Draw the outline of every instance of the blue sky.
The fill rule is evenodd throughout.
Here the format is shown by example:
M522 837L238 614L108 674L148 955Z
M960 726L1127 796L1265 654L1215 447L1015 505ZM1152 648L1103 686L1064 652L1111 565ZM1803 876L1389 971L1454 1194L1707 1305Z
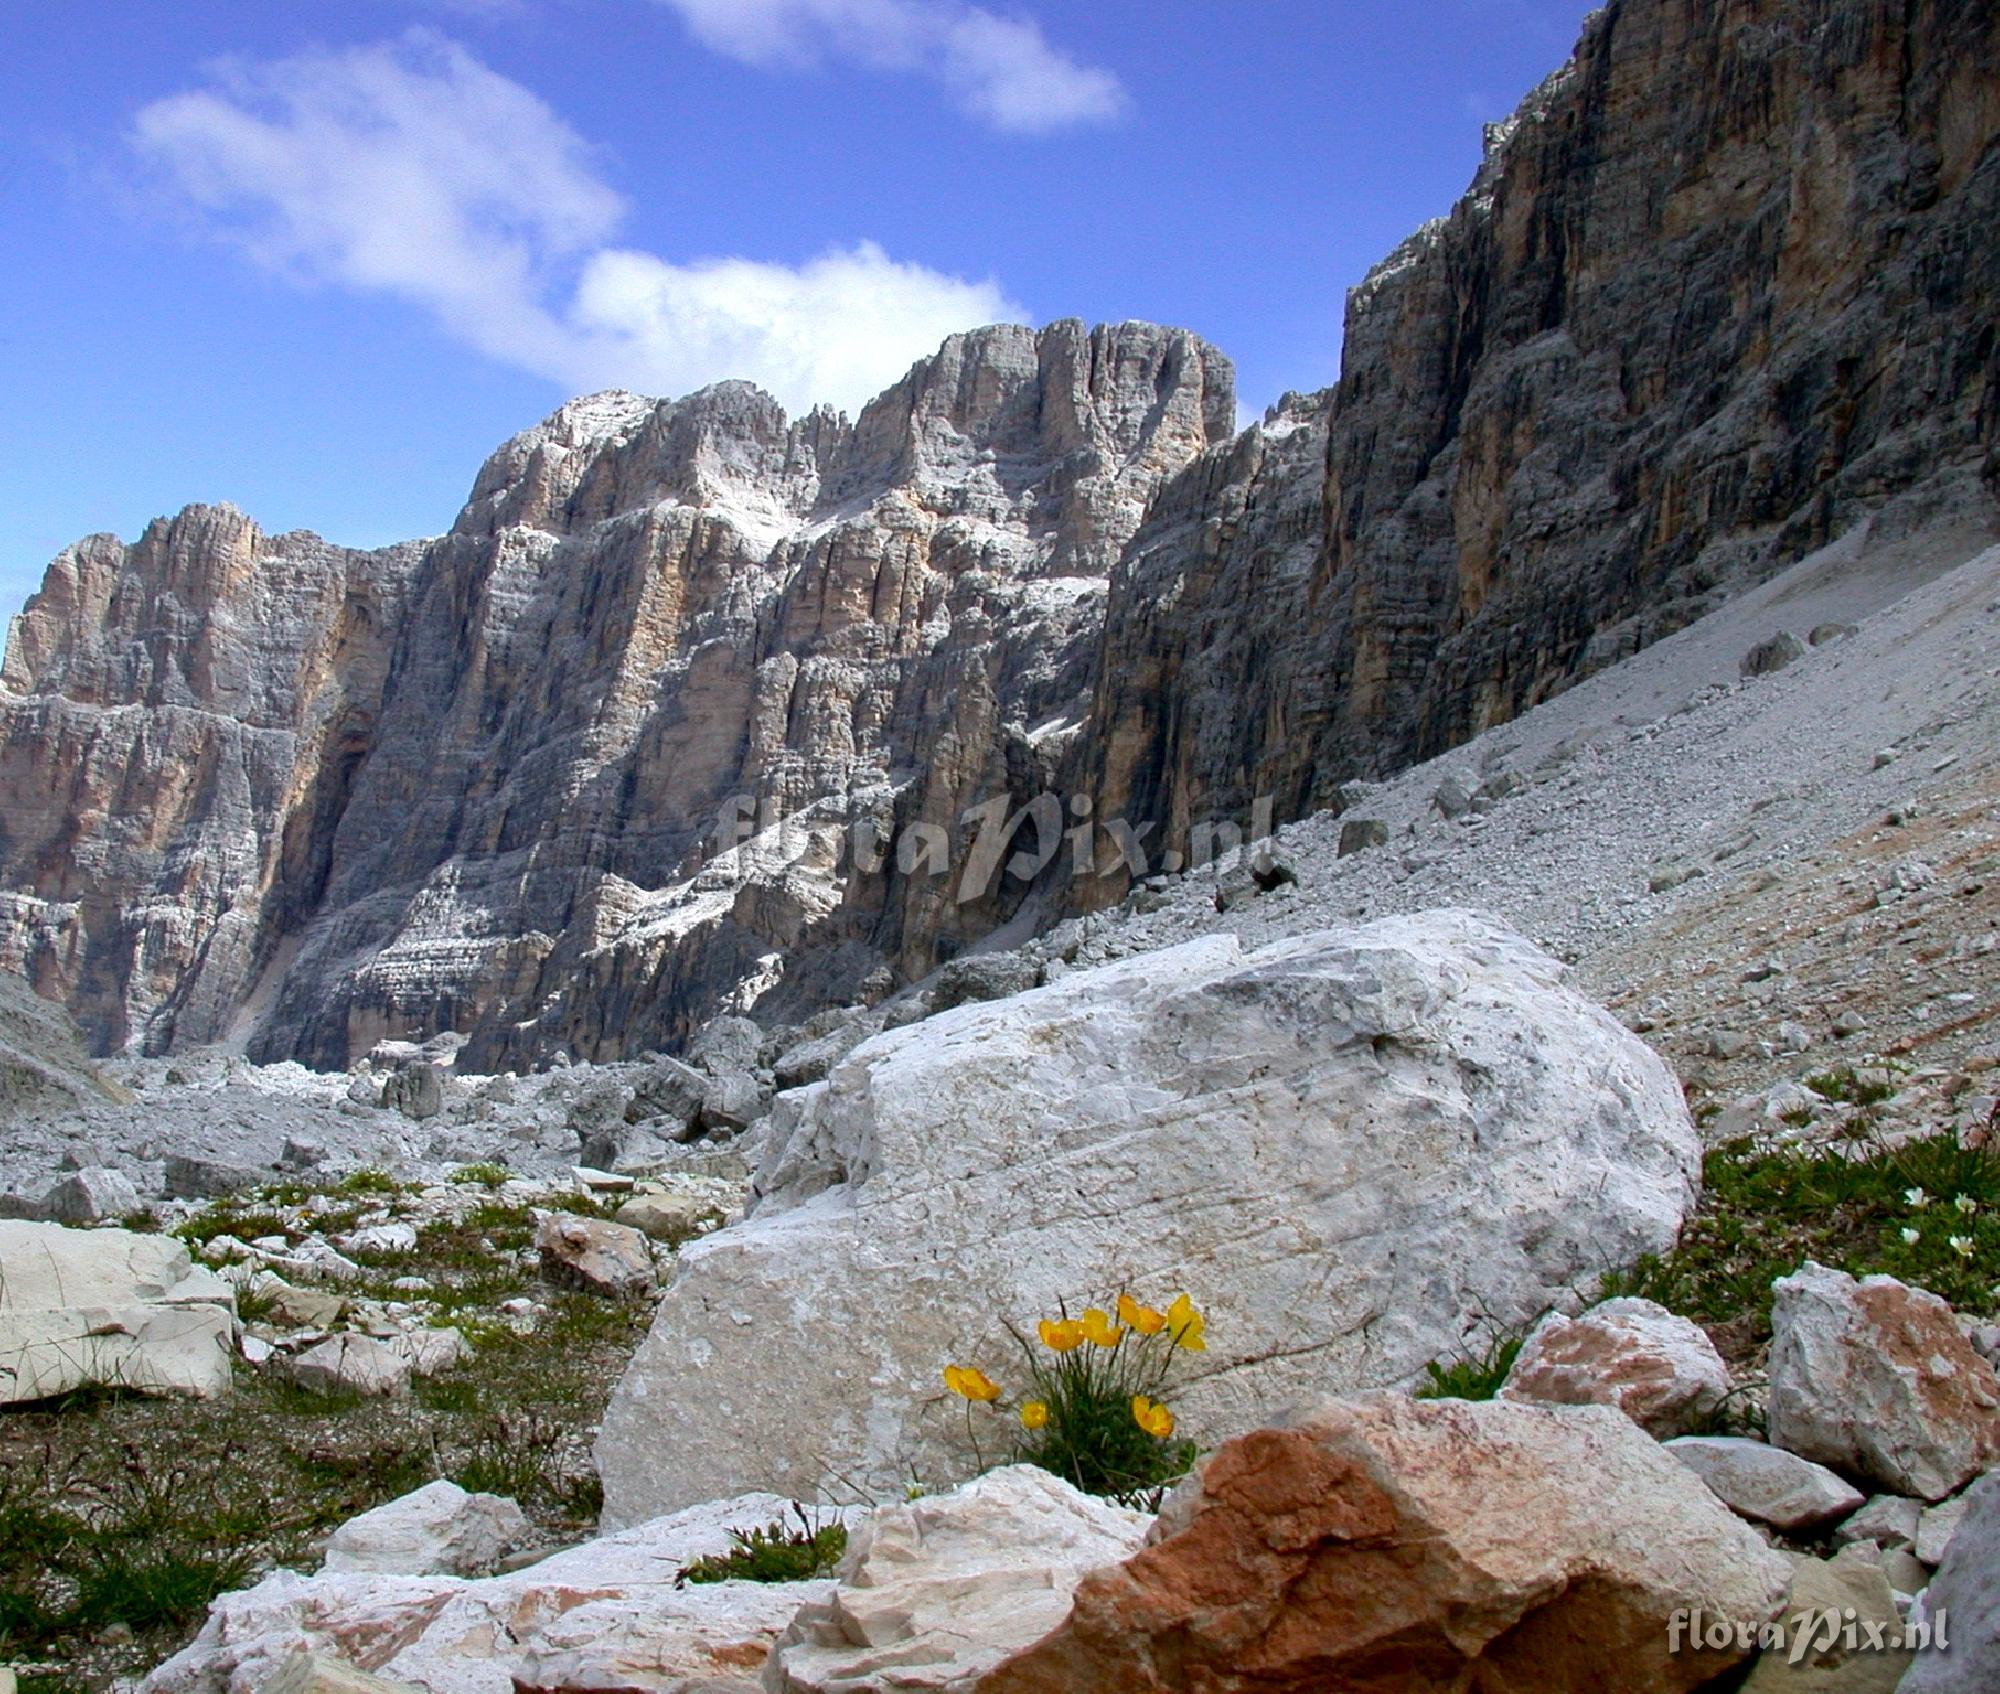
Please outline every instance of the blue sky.
M1337 376L1343 292L1417 224L1450 208L1477 164L1481 130L1566 57L1587 8L1580 0L1434 0L1415 24L1407 0L1038 0L345 0L337 9L258 0L15 0L0 91L0 608L14 609L60 546L95 529L133 536L150 518L196 500L233 500L266 525L368 546L446 528L487 451L577 391L612 385L675 393L733 374L759 379L796 409L819 397L853 408L951 330L996 318L1150 319L1189 326L1231 354L1250 407Z

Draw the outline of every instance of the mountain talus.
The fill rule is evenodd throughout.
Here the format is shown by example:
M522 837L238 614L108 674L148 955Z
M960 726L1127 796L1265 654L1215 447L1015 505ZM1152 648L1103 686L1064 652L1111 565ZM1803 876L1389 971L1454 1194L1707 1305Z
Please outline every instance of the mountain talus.
M261 531L231 508L193 508L127 546L96 536L64 552L12 631L0 687L0 951L107 1049L237 1040L255 1056L338 1066L384 1037L462 1031L468 1068L669 1047L724 1007L782 1019L917 975L989 932L1116 897L1124 872L1068 885L1053 835L1085 813L1155 824L1154 851L1269 797L1280 819L1332 803L1339 783L1437 753L1653 640L1859 521L1994 528L2000 413L2000 16L1973 0L1618 0L1588 22L1576 57L1491 134L1482 171L1452 215L1418 233L1350 296L1343 379L1237 434L1228 362L1191 334L1144 325L1001 327L955 337L852 421L824 411L794 421L744 383L665 403L612 393L574 402L495 453L447 536L369 554ZM917 857L857 853L934 825L962 865L982 802L1019 806L1041 792L1076 797L1018 838L1046 868L970 890Z

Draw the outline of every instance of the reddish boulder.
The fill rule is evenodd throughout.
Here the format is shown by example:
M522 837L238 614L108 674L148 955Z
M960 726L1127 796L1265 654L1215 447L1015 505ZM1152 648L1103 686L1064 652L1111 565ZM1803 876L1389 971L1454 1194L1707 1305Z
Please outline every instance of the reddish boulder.
M1939 1501L2000 1460L2000 1376L1963 1335L1949 1305L1934 1295L1880 1274L1859 1280L1809 1260L1797 1273L1774 1283L1773 1336L1769 1367L1768 1435L1773 1445L1901 1495Z
M1528 1337L1500 1392L1501 1399L1564 1405L1601 1404L1618 1408L1654 1437L1665 1440L1700 1427L1730 1394L1727 1366L1704 1331L1694 1323L1642 1298L1619 1298L1601 1304L1576 1318L1551 1313Z
M1411 1400L1377 1393L1327 1405L1288 1427L1261 1430L1226 1444L1168 1503L1147 1549L1083 1579L1065 1624L979 1681L978 1694L1407 1694L1430 1689L1505 1694L1684 1694L1746 1657L1749 1648L1690 1645L1684 1628L1695 1610L1754 1628L1778 1612L1791 1568L1625 1416L1608 1409Z

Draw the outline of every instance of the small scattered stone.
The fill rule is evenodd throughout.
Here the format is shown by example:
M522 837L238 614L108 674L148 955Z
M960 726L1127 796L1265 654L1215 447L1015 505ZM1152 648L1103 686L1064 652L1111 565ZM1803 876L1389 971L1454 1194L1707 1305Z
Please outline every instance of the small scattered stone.
M1741 1694L1892 1694L1913 1656L1906 1648L1871 1644L1866 1627L1872 1625L1887 1640L1899 1638L1900 1617L1889 1579L1880 1569L1852 1560L1827 1561L1797 1557L1792 1584L1780 1617L1788 1650L1763 1652L1741 1688ZM1842 1627L1828 1632L1825 1620L1831 1615ZM1845 1625L1858 1625L1851 1646Z
M1846 1517L1863 1504L1864 1496L1828 1469L1759 1441L1737 1437L1690 1436L1668 1441L1665 1448L1697 1474L1732 1511L1784 1531L1811 1531Z
M397 1220L364 1227L336 1238L336 1244L344 1254L365 1253L383 1255L401 1255L415 1252L419 1244L418 1230L409 1222Z
M388 1343L362 1335L344 1334L328 1338L290 1360L292 1378L302 1387L321 1393L352 1393L373 1397L400 1397L408 1392L412 1369L408 1356Z
M1342 821L1337 851L1338 857L1347 858L1368 850L1386 845L1390 838L1388 824L1380 819L1355 818Z
M1797 636L1787 631L1778 633L1755 645L1744 655L1740 666L1741 674L1746 678L1768 675L1784 669L1804 656L1808 649Z
M1897 1492L1935 1502L1952 1493L2000 1457L2000 1378L1964 1337L1945 1301L1883 1275L1857 1279L1809 1260L1796 1274L1774 1282L1773 1337L1769 1365L1768 1433L1774 1445Z
M1869 1541L1885 1548L1911 1547L1915 1545L1920 1515L1924 1511L1923 1502L1903 1496L1883 1494L1873 1497L1834 1531L1835 1543Z
M254 1285L255 1293L266 1302L272 1323L289 1328L328 1328L339 1321L346 1311L348 1303L344 1297L326 1290L301 1288L276 1277L267 1277Z
M384 1081L379 1103L385 1109L394 1109L414 1121L425 1121L438 1115L444 1105L441 1074L436 1066L423 1060L403 1065Z
M389 1344L407 1359L415 1376L427 1379L448 1370L472 1355L472 1349L456 1327L426 1327L400 1333L388 1339Z
M1433 793L1432 804L1439 813L1448 820L1455 820L1463 816L1470 810L1476 787L1459 773L1450 773L1444 777Z
M534 1244L540 1253L543 1275L553 1282L613 1298L630 1298L649 1291L656 1284L656 1271L644 1234L631 1226L559 1212L544 1215L538 1225Z
M652 1240L677 1244L723 1222L721 1213L714 1203L692 1195L647 1193L638 1195L621 1206L616 1215L616 1223L638 1230Z
M1528 1336L1500 1392L1501 1399L1568 1405L1600 1404L1616 1407L1660 1440L1696 1428L1720 1406L1731 1389L1726 1365L1701 1327L1646 1299L1622 1298L1602 1303L1574 1319L1552 1313Z
M163 1160L163 1185L168 1198L197 1199L221 1197L256 1186L264 1180L264 1174L254 1169L222 1161L169 1152Z
M419 1576L440 1574L475 1578L493 1573L502 1559L528 1538L528 1522L515 1501L494 1495L469 1493L452 1482L440 1480L346 1521L329 1537L323 1567L326 1572Z
M1967 1494L1969 1505L1938 1571L1920 1599L1924 1617L1948 1619L1951 1650L1920 1653L1900 1687L1899 1694L1991 1694L2000 1687L2000 1475L1987 1476Z
M79 1170L58 1183L44 1195L39 1208L43 1217L53 1221L71 1224L90 1224L127 1217L141 1210L141 1200L137 1188L128 1177L113 1168L91 1167Z
M1922 1510L1914 1542L1914 1553L1920 1562L1934 1568L1942 1564L1947 1554L1949 1547L1969 1508L1969 1495L1963 1494Z
M735 1073L712 1078L704 1093L696 1127L705 1134L728 1136L740 1133L764 1115L765 1106L762 1092L753 1076L746 1073Z

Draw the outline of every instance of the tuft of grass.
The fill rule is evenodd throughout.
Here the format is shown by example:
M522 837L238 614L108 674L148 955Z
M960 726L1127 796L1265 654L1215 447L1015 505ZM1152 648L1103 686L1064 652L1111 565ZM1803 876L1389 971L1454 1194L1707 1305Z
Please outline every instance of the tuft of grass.
M431 1448L408 1435L387 1433L341 1443L331 1441L286 1455L295 1475L313 1491L316 1515L329 1523L339 1523L377 1503L398 1498L436 1479L436 1469Z
M449 1373L417 1381L414 1392L418 1402L428 1410L457 1413L476 1413L480 1408L482 1396L477 1381L457 1373Z
M552 1211L560 1211L602 1220L610 1220L625 1197L621 1195L602 1199L594 1195L577 1192L550 1195L541 1201L542 1208Z
M495 1412L479 1418L468 1443L467 1456L451 1470L449 1479L469 1492L499 1494L513 1499L525 1509L540 1509L572 1522L588 1521L602 1508L602 1485L565 1421L540 1408Z
M338 1185L338 1192L348 1195L366 1195L395 1196L405 1192L405 1185L386 1172L373 1167L359 1169L342 1178Z
M238 1319L245 1324L261 1322L270 1317L278 1304L274 1295L258 1293L248 1287L237 1290L236 1305Z
M305 1205L314 1192L309 1184L297 1180L286 1180L262 1186L252 1192L251 1203L268 1208L297 1207Z
M496 1191L510 1180L512 1174L505 1165L492 1161L484 1161L463 1166L454 1172L453 1181L462 1184L477 1184Z
M1947 1131L1892 1147L1876 1136L1846 1147L1766 1147L1745 1139L1712 1150L1704 1160L1705 1196L1675 1249L1605 1278L1599 1296L1637 1295L1710 1325L1727 1327L1744 1353L1770 1336L1771 1284L1810 1258L1857 1276L1882 1272L1937 1294L1962 1312L1993 1313L2000 1301L2000 1149L1963 1149Z
M1425 1368L1428 1381L1414 1392L1417 1399L1491 1400L1496 1397L1518 1357L1526 1339L1526 1329L1495 1334L1479 1354L1463 1353L1455 1359L1430 1361Z
M703 1557L683 1568L677 1575L676 1586L737 1581L772 1583L810 1580L829 1574L846 1551L848 1529L838 1521L822 1524L804 1507L794 1501L792 1509L796 1525L781 1519L760 1528L730 1531L734 1546L728 1554Z
M39 1662L71 1654L78 1639L119 1624L136 1640L194 1626L217 1595L250 1581L261 1563L261 1541L274 1527L270 1502L241 1480L238 1450L164 1457L130 1441L119 1444L119 1468L104 1475L75 1460L64 1463L52 1441L30 1462L13 1455L0 1472L0 1660L11 1659L44 1678ZM26 1414L48 1424L66 1413Z
M115 1545L97 1550L79 1579L73 1618L79 1625L99 1627L120 1622L139 1632L198 1624L217 1595L246 1586L257 1565L254 1552L241 1544L217 1549L166 1546L155 1543L138 1548Z
M1896 1093L1894 1086L1877 1080L1862 1081L1853 1066L1844 1066L1806 1078L1805 1086L1828 1100L1867 1108L1882 1104Z

